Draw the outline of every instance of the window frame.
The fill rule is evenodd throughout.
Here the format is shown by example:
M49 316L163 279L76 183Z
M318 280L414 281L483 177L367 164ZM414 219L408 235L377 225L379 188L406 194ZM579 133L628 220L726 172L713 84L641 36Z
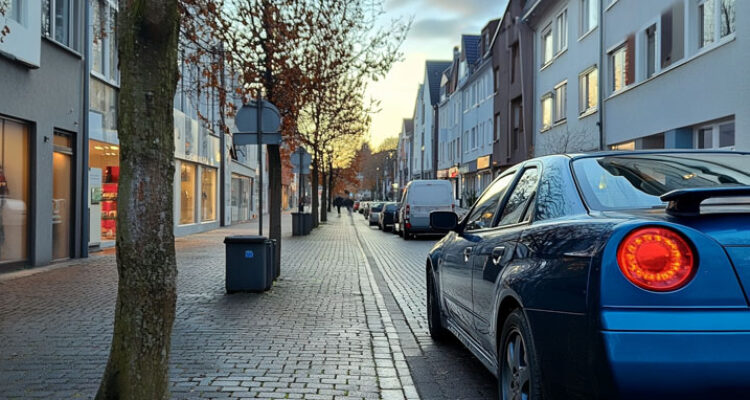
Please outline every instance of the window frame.
M627 45L627 41L623 41L615 46L609 51L607 51L609 64L609 74L610 82L609 89L612 94L618 93L628 87L627 80L627 56L628 50ZM622 86L618 88L616 86L616 63L615 56L622 51L622 74L621 78L622 82Z
M555 28L556 35L554 35L554 42L555 48L554 53L556 57L568 49L568 41L569 37L568 33L569 29L568 10L566 6L561 12L557 13L554 20ZM561 22L560 17L563 17L564 29L560 28Z
M518 178L517 173L523 170L523 168L512 168L497 176L479 196L478 200L474 204L470 210L466 214L464 218L461 222L461 232L479 232L496 229L497 220L499 212L504 206L505 200L509 192L508 189L512 188ZM509 176L512 178L506 187L505 191L495 207L493 218L488 227L476 229L470 229L469 226L470 219L476 208L483 196L488 193L488 189L501 180L506 178Z
M568 82L567 79L557 84L554 88L553 103L553 125L559 124L567 121L567 84ZM562 89L562 96L560 96L560 89Z
M648 23L640 30L638 39L636 43L636 51L641 59L639 63L637 60L636 67L641 71L636 71L637 78L636 81L644 81L661 74L661 34L660 17L652 20ZM653 28L654 37L653 72L649 77L648 73L649 62L648 35L648 31Z
M495 219L492 226L493 229L506 229L524 225L529 225L535 222L536 214L536 206L537 194L544 170L542 164L537 162L530 162L525 164L516 171L516 175L509 189L505 194L499 208L496 212ZM506 207L510 196L515 190L520 180L523 176L525 172L534 168L537 172L537 180L530 197L522 212L519 217L519 221L505 225L499 225L503 213ZM526 221L526 215L529 215L529 219ZM531 213L528 212L531 208Z
M540 132L545 132L551 129L554 123L554 95L551 91L543 94L540 98ZM546 100L550 100L550 114L551 118L549 124L545 125L544 122L544 106Z
M46 28L42 24L42 36L47 39L59 45L78 53L81 49L81 40L77 23L80 18L80 3L74 0L42 0L42 2L48 4L47 9L49 24ZM67 31L68 43L59 40L56 36L57 21L56 14L56 9L59 2L65 2L69 7L67 26ZM44 4L42 4L42 10L44 13Z
M579 74L579 116L584 116L598 111L599 99L599 86L600 76L597 64L594 64ZM597 83L595 86L597 89L597 95L595 96L596 104L592 107L588 106L589 85L590 85L589 77L595 70L597 74ZM583 84L585 82L586 86L584 91Z
M599 21L600 17L598 8L599 4L599 0L581 0L579 4L580 8L579 19L579 40L580 40L587 36L592 32L599 27ZM592 23L590 18L592 14L590 10L592 5L596 6L596 10L594 15L596 15L596 21Z
M554 21L546 25L544 29L541 32L540 40L541 40L540 46L541 56L540 58L542 61L540 69L544 69L544 68L549 65L553 62L555 55L554 43L553 23ZM546 40L550 41L550 48L549 59L547 59L546 46Z
M698 51L710 48L730 39L727 38L733 37L736 31L736 9L735 12L735 29L722 36L722 9L724 0L701 0L696 4L697 24L697 28L695 32L697 36L697 45ZM704 18L702 18L701 7L705 10L706 4L711 2L713 4L712 17L713 23L712 36L710 41L703 43L704 34ZM727 1L732 1L736 8L736 0L726 0Z
M732 118L730 119L724 119L703 124L696 125L693 129L692 137L693 149L708 150L726 150L736 148L736 119ZM721 126L733 123L735 127L734 136L734 144L728 146L720 147L721 139L720 130ZM699 147L701 131L705 130L710 128L711 139L709 147Z

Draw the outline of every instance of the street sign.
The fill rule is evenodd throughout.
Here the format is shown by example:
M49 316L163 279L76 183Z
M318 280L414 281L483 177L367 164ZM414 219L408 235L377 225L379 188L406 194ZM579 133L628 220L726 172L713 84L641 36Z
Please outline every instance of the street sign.
M251 100L248 104L244 104L237 113L235 119L236 126L239 134L257 134L259 126L258 123L257 100ZM260 117L262 122L261 129L264 135L271 133L279 133L281 126L281 118L279 110L271 103L261 99L262 109ZM252 144L258 144L257 141Z

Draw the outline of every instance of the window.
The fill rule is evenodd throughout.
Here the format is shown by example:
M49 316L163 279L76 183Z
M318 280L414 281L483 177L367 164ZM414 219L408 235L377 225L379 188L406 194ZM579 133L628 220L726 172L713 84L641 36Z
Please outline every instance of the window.
M672 7L663 12L661 16L661 68L666 68L682 58L684 55L684 2L675 2Z
M0 264L14 262L20 262L26 260L28 252L28 223L32 210L29 197L30 179L30 162L29 129L27 125L14 121L0 118Z
M598 6L599 0L581 0L581 25L580 34L581 36L587 33L597 27L598 23L599 14L599 10Z
M541 131L547 130L551 127L552 123L553 115L553 97L551 93L546 93L548 94L543 95L541 101L541 120L542 124Z
M566 118L567 86L567 81L566 81L556 86L554 99L555 103L555 122L564 121Z
M703 47L715 41L717 37L722 38L734 32L735 30L735 0L706 0L698 5L699 29L698 28L699 39L699 47Z
M77 28L78 26L76 17L77 15L76 3L72 0L43 0L42 5L42 34L47 37L67 47L74 49L78 49Z
M500 114L496 114L495 116L494 135L494 140L499 140L500 136Z
M182 161L181 166L180 193L180 209L179 224L188 224L195 223L195 196L196 174L196 165L194 164Z
M567 48L567 34L568 28L567 9L558 15L556 19L557 51L558 53L561 52Z
M515 174L511 173L500 178L491 185L482 195L477 201L474 208L469 216L467 217L466 230L477 230L491 227L493 223L500 202L508 187L512 182Z
M720 16L720 37L723 37L735 32L735 17L736 19L735 10L735 0L721 0L720 3L719 18Z
M216 221L216 196L217 190L216 175L216 169L204 167L202 168L201 197L202 212L201 215L202 221Z
M116 31L117 8L113 3L108 0L93 0L91 3L91 12L93 23L92 52L92 70L101 76L113 82L117 82L118 78L118 69Z
M512 45L511 50L511 81L512 83L516 81L516 77L518 76L518 72L520 67L519 62L519 46L518 41Z
M542 41L541 45L542 53L542 66L544 66L551 62L553 57L553 42L551 25L546 27L542 34Z
M657 41L656 36L656 25L654 24L645 30L645 40L646 44L645 48L646 52L645 57L646 64L645 69L645 75L646 79L650 78L656 71L657 66L656 45Z
M707 0L698 6L699 18L699 46L702 47L714 41L715 25L714 26L715 17L714 13L715 9L715 0Z
M9 0L11 1L0 2L1 5L5 5L6 9L5 12L5 16L19 23L23 24L22 13L21 0Z
M513 150L518 150L520 141L523 134L524 127L523 126L523 109L522 98L518 97L511 102L511 148Z
M96 78L90 79L90 110L98 113L102 115L102 122L101 129L107 131L117 131L117 90L113 87Z
M699 127L695 132L694 147L698 149L725 148L735 146L735 121L725 121L709 125Z
M580 85L579 92L580 96L579 103L579 113L582 114L596 109L598 104L598 70L595 65L584 72L580 76Z
M635 42L634 35L630 35L626 40L624 44L614 50L610 53L610 57L612 84L611 88L614 93L633 83L635 75L635 67L634 56Z
M526 210L529 206L536 190L539 177L537 168L526 169L508 198L507 202L503 210L501 219L498 223L498 226L510 225L522 222L520 218L526 214Z

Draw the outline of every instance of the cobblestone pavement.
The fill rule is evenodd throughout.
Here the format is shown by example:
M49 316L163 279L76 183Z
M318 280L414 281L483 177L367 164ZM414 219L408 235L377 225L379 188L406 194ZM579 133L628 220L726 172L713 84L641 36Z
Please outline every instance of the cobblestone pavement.
M359 215L354 219L358 235L364 245L366 253L376 267L376 277L386 300L386 304L394 320L416 386L423 399L498 399L496 379L458 340L451 340L446 343L435 343L429 335L426 317L426 298L425 263L427 254L439 237L421 237L416 240L405 241L397 235L380 231L375 227L369 227L366 221ZM400 321L398 315L403 316Z
M282 249L282 275L271 291L261 294L225 294L223 236L234 234L247 234L252 225L242 225L179 239L177 243L178 265L178 302L172 342L171 370L172 394L175 399L209 398L418 399L396 328L400 320L393 320L386 305L390 295L383 295L359 245L350 218L335 218L304 238L284 237ZM113 253L109 252L70 262L67 266L11 279L0 277L0 398L91 398L95 393L108 355L116 287L116 272ZM285 227L291 222L285 217Z

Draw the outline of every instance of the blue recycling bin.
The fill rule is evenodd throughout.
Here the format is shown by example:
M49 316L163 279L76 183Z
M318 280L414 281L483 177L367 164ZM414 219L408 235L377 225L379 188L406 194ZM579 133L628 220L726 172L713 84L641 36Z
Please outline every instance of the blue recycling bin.
M275 275L273 260L273 242L266 237L258 236L227 236L224 241L226 249L226 266L225 283L227 293L242 292L262 292L270 289Z

